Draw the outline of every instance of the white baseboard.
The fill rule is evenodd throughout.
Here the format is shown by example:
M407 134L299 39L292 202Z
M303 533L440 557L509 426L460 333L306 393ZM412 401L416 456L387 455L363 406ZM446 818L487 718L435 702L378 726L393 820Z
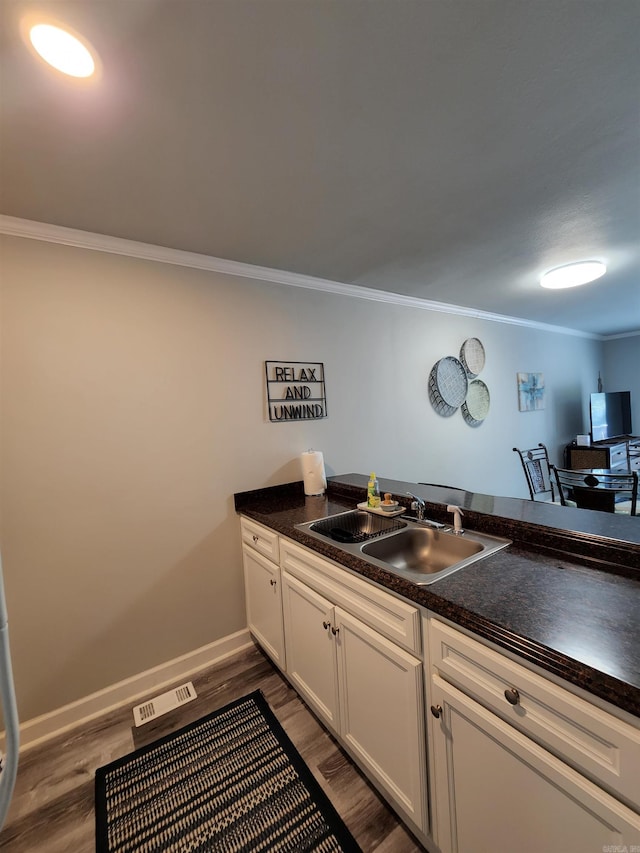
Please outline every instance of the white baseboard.
M20 727L20 752L42 743L96 717L117 709L175 682L185 680L194 673L221 661L253 645L249 630L245 629L89 695L24 723ZM0 735L0 749L4 748L4 731Z

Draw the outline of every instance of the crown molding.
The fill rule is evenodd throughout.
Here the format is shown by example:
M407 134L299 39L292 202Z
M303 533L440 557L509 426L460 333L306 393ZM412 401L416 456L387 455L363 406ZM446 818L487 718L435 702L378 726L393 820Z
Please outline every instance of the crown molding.
M289 286L326 292L345 296L435 312L461 316L544 331L604 341L603 336L572 329L479 310L366 287L337 282L306 275L218 258L211 256L124 239L0 214L0 234L52 243L124 256Z
M622 333L603 336L601 340L608 341L615 340L624 338L640 336L640 331L634 331L632 332Z

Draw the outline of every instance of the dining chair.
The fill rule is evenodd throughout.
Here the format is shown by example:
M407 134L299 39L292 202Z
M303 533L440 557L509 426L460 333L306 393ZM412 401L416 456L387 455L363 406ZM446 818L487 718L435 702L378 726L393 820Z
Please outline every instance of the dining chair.
M620 473L595 470L591 471L559 468L551 465L562 505L599 510L605 512L637 516L638 480L638 472Z
M548 452L545 444L539 443L536 448L524 450L514 447L513 451L518 454L522 465L530 495L531 500L541 500L549 502L555 502L554 485L552 479Z

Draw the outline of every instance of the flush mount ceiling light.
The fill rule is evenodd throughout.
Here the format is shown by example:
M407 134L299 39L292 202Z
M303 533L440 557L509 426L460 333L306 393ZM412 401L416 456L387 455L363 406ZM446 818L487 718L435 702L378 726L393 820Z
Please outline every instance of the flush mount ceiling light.
M92 76L96 69L96 63L88 46L81 38L62 28L48 23L37 23L29 28L29 40L38 54L48 63L58 70L68 75L79 78L87 78Z
M567 264L550 270L542 275L540 282L542 287L553 289L569 288L585 284L595 280L605 274L607 267L602 261L591 260Z

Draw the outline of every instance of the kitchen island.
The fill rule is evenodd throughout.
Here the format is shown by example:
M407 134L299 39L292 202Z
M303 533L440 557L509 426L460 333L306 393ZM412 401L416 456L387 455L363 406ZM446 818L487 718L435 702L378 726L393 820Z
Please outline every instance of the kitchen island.
M510 546L427 584L417 584L363 558L358 550L307 532L300 525L352 510L364 499L367 476L352 473L330 478L325 496L305 497L301 482L235 494L235 507L241 518L248 620L253 636L428 850L465 851L500 849L508 837L509 849L580 850L640 842L640 638L637 626L640 599L640 524L602 513L471 493L454 488L380 479L380 487L409 509L412 493L425 501L425 518L452 525L448 504L463 507L465 530L511 539Z
M514 542L507 549L427 586L419 587L334 547L329 540L321 542L296 529L295 525L352 509L365 498L367 477L356 473L330 478L325 496L305 498L301 482L236 494L235 510L418 604L449 619L550 672L640 718L640 520L511 498L502 498L381 478L380 489L409 505L408 490L424 498L427 504L426 516L440 522L450 522L445 505L455 503L463 507L466 528L509 538Z

